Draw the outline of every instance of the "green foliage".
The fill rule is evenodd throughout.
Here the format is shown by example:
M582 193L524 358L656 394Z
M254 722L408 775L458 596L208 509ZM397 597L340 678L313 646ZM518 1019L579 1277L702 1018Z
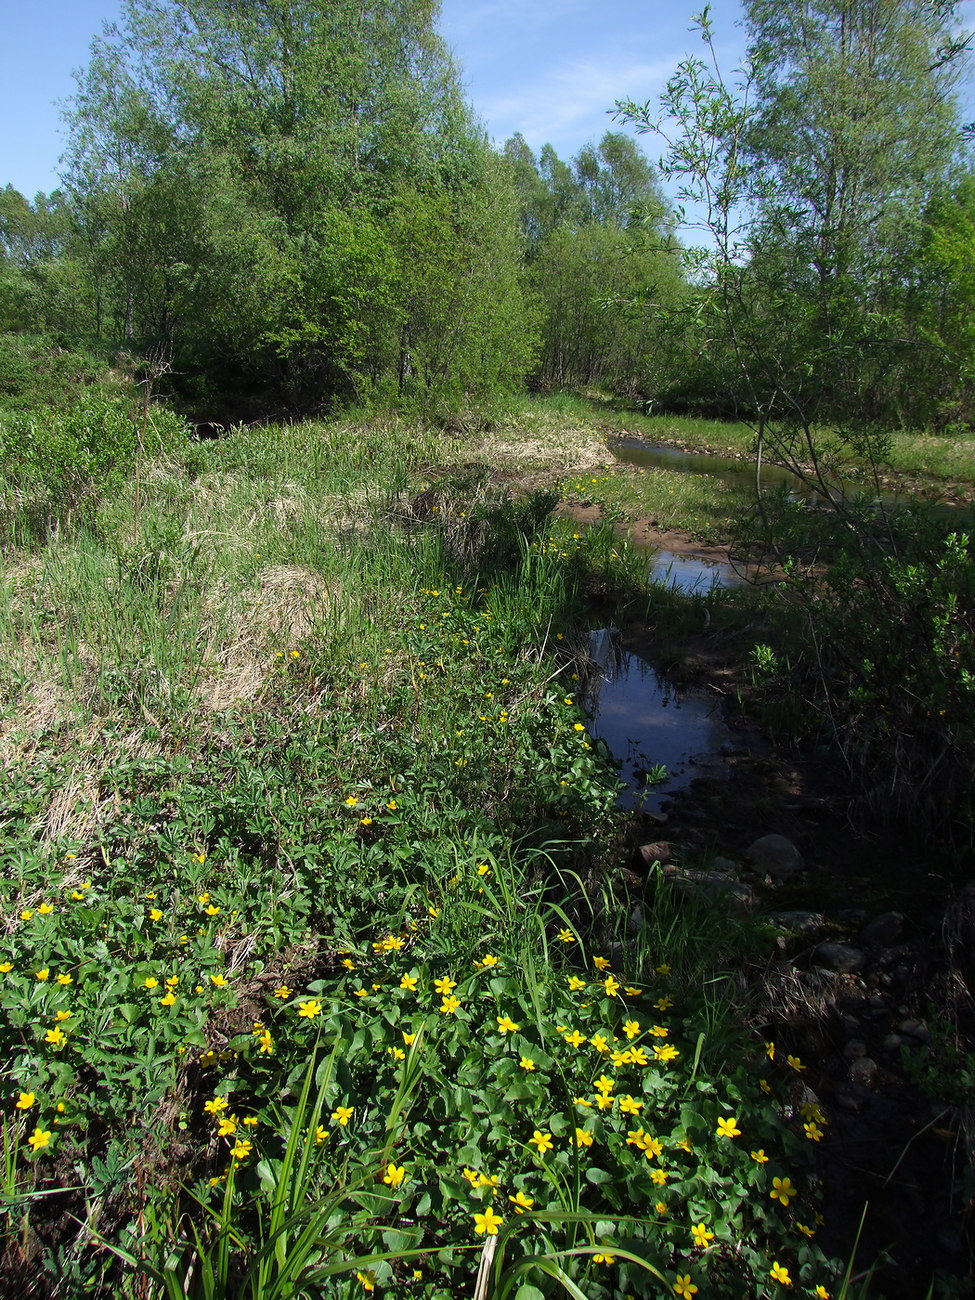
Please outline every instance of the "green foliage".
M831 1274L806 1235L815 1230L814 1146L790 1110L797 1066L763 1057L735 1034L704 935L720 922L648 894L648 926L636 944L622 930L632 908L596 883L616 828L614 771L588 736L572 683L586 626L580 593L629 590L639 567L609 530L583 538L550 517L551 495L511 501L476 474L416 478L436 446L425 432L308 425L237 433L157 459L98 508L92 532L59 532L9 569L0 599L6 746L18 758L4 792L0 1038L6 1063L4 1249L10 1277L44 1234L37 1289L68 1279L80 1295L351 1295L402 1288L439 1300L468 1289L485 1236L499 1229L491 1291L576 1289L594 1297L645 1294L689 1276L730 1298L765 1284L775 1261L809 1292ZM800 1192L785 1205L770 1195L785 1176Z
M70 523L83 516L90 518L103 494L119 487L143 456L179 448L189 435L185 423L167 408L153 408L143 413L133 412L131 400L124 394L95 389L83 391L75 403L67 408L41 407L0 417L0 470L9 526L16 530L21 523L43 528L59 521Z
M119 29L95 44L73 109L69 169L80 236L76 242L99 301L98 331L166 352L187 396L200 407L236 391L238 406L280 403L299 411L342 400L446 411L520 382L532 356L532 334L519 283L513 207L492 155L462 101L454 68L433 25L433 7L425 0L400 0L380 7L269 0L255 14L217 4L129 0Z

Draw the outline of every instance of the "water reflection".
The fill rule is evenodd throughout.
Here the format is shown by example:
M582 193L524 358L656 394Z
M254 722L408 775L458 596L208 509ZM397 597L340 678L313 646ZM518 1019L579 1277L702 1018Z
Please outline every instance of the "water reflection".
M604 743L619 766L624 789L619 794L619 806L626 808L642 807L655 812L676 790L686 788L696 776L720 763L720 749L729 742L729 734L721 718L717 702L702 691L678 690L640 656L618 648L610 631L603 629L591 635L591 654L597 668L584 691L591 737ZM667 768L667 780L660 784L648 785L647 775L660 763Z

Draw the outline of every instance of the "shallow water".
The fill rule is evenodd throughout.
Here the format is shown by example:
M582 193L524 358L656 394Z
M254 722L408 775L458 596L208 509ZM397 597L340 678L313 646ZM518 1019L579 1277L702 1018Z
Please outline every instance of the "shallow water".
M592 634L592 653L601 670L586 690L586 703L590 736L606 745L619 767L624 788L618 797L618 806L656 811L677 790L685 788L698 776L723 767L722 750L731 737L722 719L718 701L701 690L677 690L645 660L631 652L615 650L611 633L604 630ZM667 781L649 786L645 774L656 764L666 765Z
M657 550L652 555L650 565L650 581L673 588L686 594L707 594L716 587L739 586L745 581L744 577L733 569L729 562L693 554L680 554L664 550Z

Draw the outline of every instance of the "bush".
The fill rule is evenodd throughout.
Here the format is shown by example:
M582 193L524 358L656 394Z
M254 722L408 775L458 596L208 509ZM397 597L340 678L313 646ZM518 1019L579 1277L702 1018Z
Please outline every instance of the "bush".
M161 406L137 415L125 395L94 389L84 392L79 401L68 408L50 407L0 418L0 472L7 510L42 532L54 524L69 525L82 518L89 518L98 501L117 486L135 467L139 457L179 449L188 441L189 429L181 417Z

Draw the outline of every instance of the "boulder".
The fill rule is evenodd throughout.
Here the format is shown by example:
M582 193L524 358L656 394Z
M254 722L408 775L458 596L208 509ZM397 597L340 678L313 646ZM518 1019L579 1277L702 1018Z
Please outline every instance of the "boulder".
M778 880L787 880L799 872L804 868L804 860L795 845L786 837L776 834L769 834L756 839L746 851L746 856L758 869Z
M845 974L853 973L862 969L866 963L866 956L862 951L847 944L839 942L825 942L816 946L813 952L813 960L815 964L830 970Z
M862 929L859 936L859 941L872 948L881 947L887 947L895 943L901 935L904 919L903 914L895 911L889 911L879 915L870 920Z

